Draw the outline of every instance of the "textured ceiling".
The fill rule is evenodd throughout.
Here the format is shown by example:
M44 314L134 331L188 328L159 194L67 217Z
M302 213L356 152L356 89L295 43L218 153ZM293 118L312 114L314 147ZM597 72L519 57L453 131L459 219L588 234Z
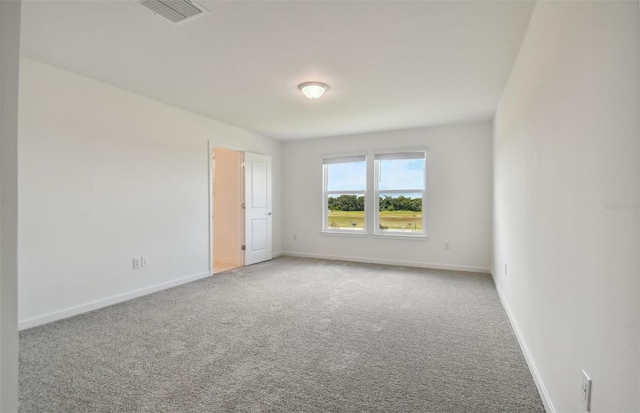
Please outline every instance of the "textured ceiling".
M22 31L22 53L26 56L274 139L287 140L488 119L492 118L527 26L534 5L531 1L199 1L210 13L181 24L174 24L132 1L48 1L24 1ZM323 81L331 87L320 100L307 100L296 87L304 81Z

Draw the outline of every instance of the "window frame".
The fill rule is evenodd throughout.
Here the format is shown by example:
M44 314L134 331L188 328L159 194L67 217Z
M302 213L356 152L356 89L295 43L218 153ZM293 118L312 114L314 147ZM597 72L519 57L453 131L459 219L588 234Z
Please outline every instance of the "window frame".
M322 212L323 216L322 223L322 233L329 235L335 235L361 237L368 235L367 205L368 201L367 197L369 181L369 175L368 170L369 159L366 152L357 152L353 153L346 153L322 155L322 177L323 181L322 200ZM355 230L351 229L346 229L332 228L329 226L328 207L328 198L332 195L355 195L364 197L363 228ZM340 159L354 159L350 162L364 162L365 168L364 190L328 190L328 166L332 164L343 163L349 163L349 161L341 162L327 162L327 160L335 160Z
M373 211L374 217L373 221L374 225L373 231L373 235L377 237L394 238L427 238L426 225L426 215L425 210L427 191L427 149L423 148L412 148L408 149L392 149L375 152L373 157L373 186ZM380 229L380 196L387 194L405 194L407 193L419 193L422 195L421 210L421 231L412 233L396 232L388 232ZM382 190L379 188L380 180L380 164L381 158L392 159L396 157L399 159L424 159L423 174L423 184L422 188L408 188L388 190ZM420 152L422 157L402 157L403 154L415 154Z

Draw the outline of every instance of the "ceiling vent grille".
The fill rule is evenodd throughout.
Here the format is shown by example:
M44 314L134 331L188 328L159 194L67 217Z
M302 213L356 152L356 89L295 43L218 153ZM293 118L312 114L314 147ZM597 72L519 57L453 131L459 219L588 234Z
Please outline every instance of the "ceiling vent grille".
M170 21L174 23L178 23L203 15L208 14L206 10L201 6L189 0L142 0L138 2L155 13L162 16Z

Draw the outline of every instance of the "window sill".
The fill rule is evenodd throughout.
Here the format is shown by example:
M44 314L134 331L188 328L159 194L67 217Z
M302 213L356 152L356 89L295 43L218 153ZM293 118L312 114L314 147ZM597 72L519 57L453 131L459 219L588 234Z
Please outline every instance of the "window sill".
M407 234L402 234L384 233L386 234L378 233L374 233L373 236L374 238L387 239L399 239L404 240L421 241L425 241L429 238L428 234L411 235Z
M367 237L369 235L368 233L364 231L360 232L348 231L331 231L325 230L321 232L321 234L327 236L350 237L363 238Z

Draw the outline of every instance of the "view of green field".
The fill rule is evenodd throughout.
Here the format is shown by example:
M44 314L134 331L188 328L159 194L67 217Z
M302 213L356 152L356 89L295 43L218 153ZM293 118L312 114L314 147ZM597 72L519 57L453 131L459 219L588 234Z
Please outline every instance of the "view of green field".
M393 232L419 232L422 228L422 216L421 212L411 211L381 211L379 219L380 224L383 230ZM329 212L328 217L328 224L331 229L364 229L364 211L344 211L334 210Z
M337 211L329 211L328 218L328 222L329 228L334 229L364 229L364 211Z
M414 211L381 211L379 218L381 229L389 231L416 232L420 232L422 229L422 213Z

